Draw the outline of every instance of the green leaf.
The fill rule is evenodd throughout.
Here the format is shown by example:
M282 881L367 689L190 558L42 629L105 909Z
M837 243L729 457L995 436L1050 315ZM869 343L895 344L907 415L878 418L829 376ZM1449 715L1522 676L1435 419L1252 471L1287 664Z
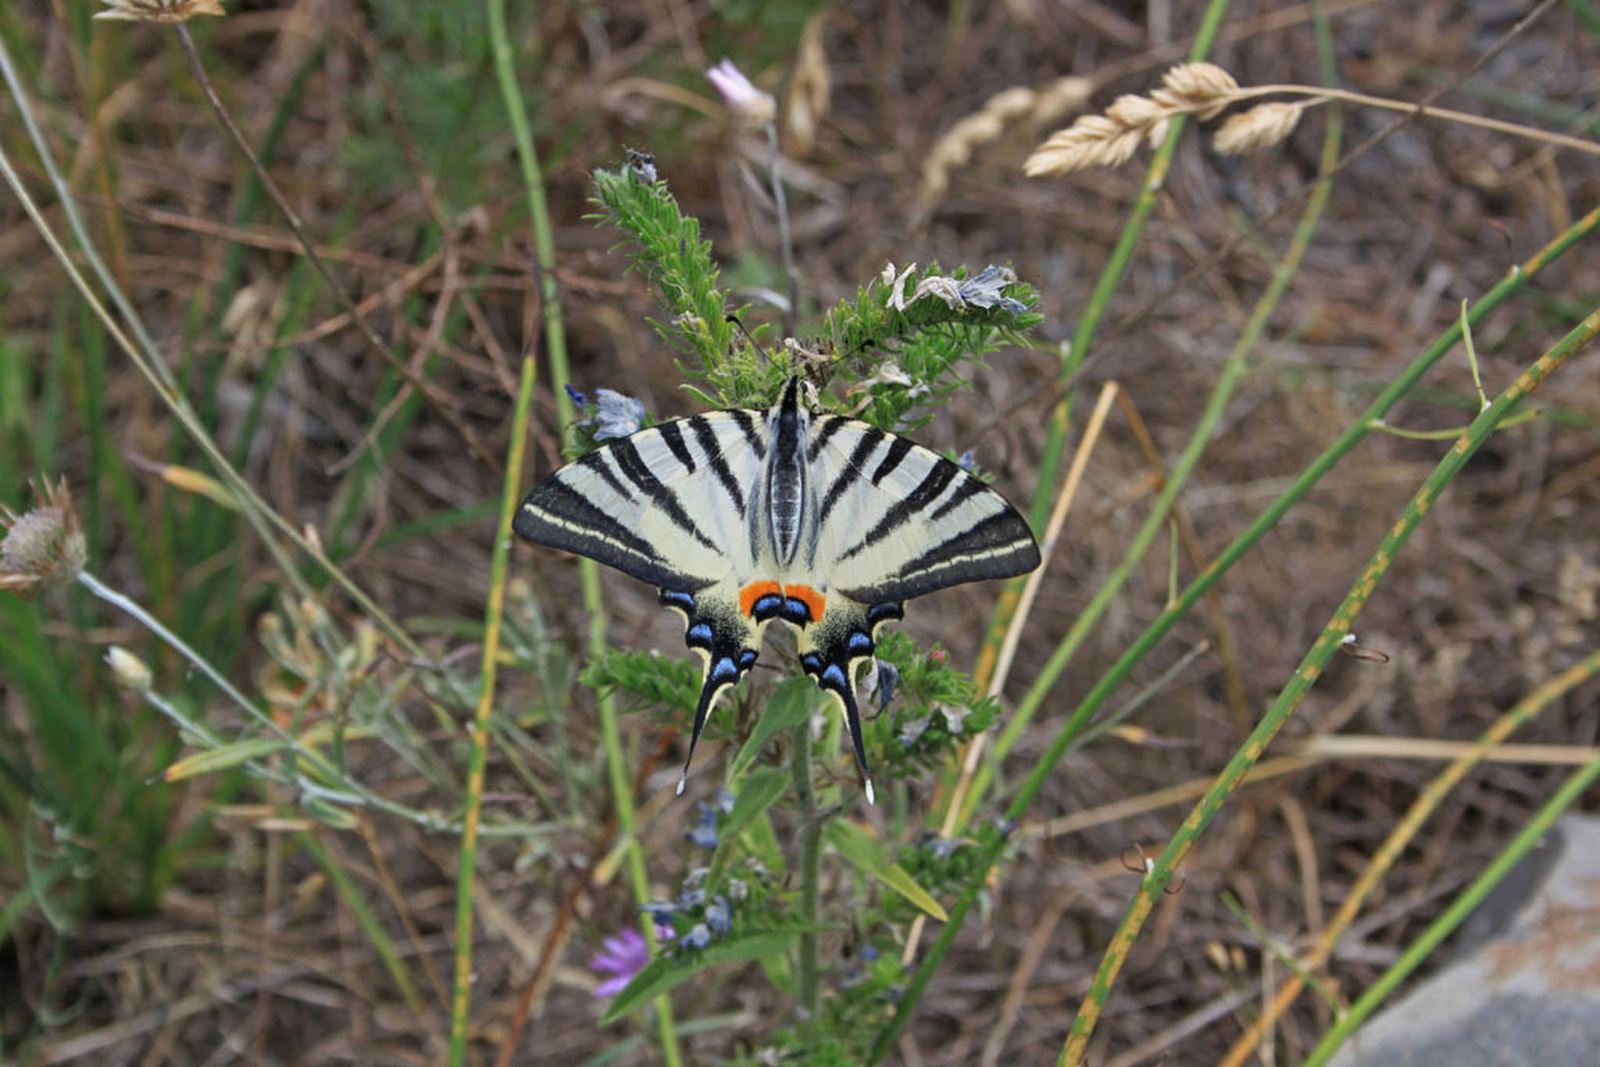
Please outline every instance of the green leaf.
M742 774L755 762L768 740L775 734L805 722L810 715L814 696L818 691L811 679L799 677L789 679L778 685L750 737L741 748L730 765L729 778L735 778Z
M829 823L826 830L828 840L852 866L881 882L930 916L942 922L949 919L943 907L899 865L889 862L881 842L856 823L845 819L838 819Z
M689 955L656 959L646 966L612 1001L601 1020L602 1025L610 1023L635 1010L699 972L721 964L747 961L787 952L800 932L795 928L732 937Z
M724 841L736 839L754 818L769 808L784 792L788 786L790 777L788 771L781 768L770 767L756 769L743 782L735 799L733 809L721 832Z
M267 756L286 748L285 742L274 738L251 738L197 753L178 760L167 767L162 776L164 781L173 782L232 768L251 760Z

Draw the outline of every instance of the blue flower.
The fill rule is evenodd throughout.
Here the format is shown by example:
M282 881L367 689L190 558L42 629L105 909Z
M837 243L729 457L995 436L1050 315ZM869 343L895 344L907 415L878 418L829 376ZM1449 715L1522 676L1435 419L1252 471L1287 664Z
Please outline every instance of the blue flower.
M570 383L566 383L565 389L570 399L579 410L585 410L587 403L587 399L584 393L577 390Z
M942 860L948 859L956 850L960 842L948 838L936 837L926 843L927 850L936 858Z
M700 847L713 849L717 847L719 840L714 821L709 824L702 821L685 834L687 840Z
M709 945L712 939L711 931L705 923L698 923L688 932L679 939L679 944L684 947L696 950L703 949Z
M727 888L728 894L735 902L741 902L748 898L749 890L745 882L739 879L730 878L727 883Z
M635 432L640 428L645 412L642 402L635 398L604 388L595 391L595 412L593 420L596 440L603 440L625 437Z
M969 448L962 453L958 458L957 463L965 472L972 473L976 467L975 449Z
M699 907L705 903L706 895L704 888L697 887L692 889L686 888L681 892L677 902L680 909L688 910Z
M731 931L732 925L731 910L726 899L719 895L712 900L707 906L704 913L706 922L713 934L720 938L727 935Z
M719 787L716 792L714 800L716 809L725 814L731 814L734 807L734 796L725 788Z
M641 906L641 911L650 916L657 925L670 925L675 913L674 905L660 902L651 902Z

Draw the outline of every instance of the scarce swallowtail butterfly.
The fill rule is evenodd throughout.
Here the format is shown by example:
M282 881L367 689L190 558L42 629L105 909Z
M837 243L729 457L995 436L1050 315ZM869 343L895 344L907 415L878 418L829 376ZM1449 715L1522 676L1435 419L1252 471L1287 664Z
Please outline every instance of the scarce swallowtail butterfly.
M801 379L795 376L769 411L725 410L668 421L609 442L546 477L524 499L513 521L513 531L532 542L584 555L658 587L660 603L684 617L686 645L702 657L703 671L689 754L676 790L681 794L698 738L718 697L756 663L765 626L776 618L797 628L800 665L842 707L869 803L875 801L863 741L855 668L874 654L877 626L903 617L903 601L962 582L1018 576L1037 568L1041 554L1026 522L1003 497L949 460L900 436L837 414L813 415L801 401Z

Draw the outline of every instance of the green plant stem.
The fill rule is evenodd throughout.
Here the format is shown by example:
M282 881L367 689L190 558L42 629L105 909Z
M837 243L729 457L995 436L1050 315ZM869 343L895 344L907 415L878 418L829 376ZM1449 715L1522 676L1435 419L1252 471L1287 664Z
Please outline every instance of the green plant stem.
M798 278L784 186L782 178L782 160L776 123L767 123L766 128L768 147L769 173L774 201L782 259L786 273L788 306L783 315L783 327L785 336L793 336L798 314Z
M441 820L388 800L347 775L316 750L307 747L234 686L203 657L139 604L85 571L79 571L75 579L94 596L128 614L212 682L244 712L282 742L291 757L304 761L318 773L339 786L337 791L295 774L281 779L262 768L264 773L285 785L339 804L368 806L403 818L435 831L444 826ZM170 703L151 694L145 696L159 710L203 741L216 745L224 743L208 727L179 714Z
M1505 417L1573 353L1600 332L1600 310L1594 311L1529 368L1487 408L1449 450L1406 507L1270 709L1150 867L1127 913L1113 936L1062 1051L1061 1063L1080 1063L1104 1003L1144 923L1183 858L1306 695L1341 644L1398 553L1448 485Z
M1177 115L1154 156L1128 218L1084 308L1069 347L1062 352L1055 385L1063 393L1051 408L1036 489L1028 511L1029 525L1037 536L1043 531L1056 489L1076 394L1074 384L1116 289L1127 269L1161 191L1178 145L1185 118ZM974 668L974 677L980 687L986 689L1027 580L1024 575L1007 582L999 597ZM1228 6L1226 0L1210 0L1188 56L1191 61L1203 60L1215 40ZM981 785L965 794L973 803L982 793Z
M820 879L822 840L822 821L817 809L813 773L814 751L810 715L794 729L793 778L801 819L798 844L800 875L799 916L804 928L797 941L798 965L797 999L805 1030L811 1031L815 1027L819 1001L819 954L817 933L820 919Z
M516 76L512 47L505 20L505 0L486 0L490 39L497 80L512 131L523 176L536 253L551 384L562 430L574 421L576 412L566 387L570 382L562 309L554 270L555 250L540 165ZM635 808L620 737L615 698L603 693L596 698L619 838L626 841L626 862L631 892L639 905L649 902L650 890L642 849L637 839ZM585 557L579 564L585 609L590 619L589 647L592 657L606 652L606 621L597 563ZM660 1049L668 1067L676 1067L681 1061L669 996L663 994L654 999ZM657 948L654 922L641 911L638 925L653 955Z
M1484 900L1492 891L1541 840L1559 816L1578 801L1600 776L1600 759L1596 759L1571 776L1516 835L1509 847L1498 856L1406 950L1402 955L1334 1024L1304 1062L1304 1067L1318 1067L1326 1062L1339 1047L1403 980L1410 975Z
M521 474L528 435L512 432L508 449L500 513L492 549L490 581L480 668L480 691L471 731L465 803L457 873L455 975L451 1005L451 1064L463 1064L470 1012L473 929L473 898L482 801L504 611L505 591L511 543L511 524L520 495ZM513 425L525 426L531 409L537 367L531 356L523 357Z

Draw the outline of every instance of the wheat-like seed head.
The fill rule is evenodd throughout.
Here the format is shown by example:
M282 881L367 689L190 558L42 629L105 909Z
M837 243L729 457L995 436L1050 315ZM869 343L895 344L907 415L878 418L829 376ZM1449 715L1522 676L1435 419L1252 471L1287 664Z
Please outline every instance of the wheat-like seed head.
M183 22L197 15L223 16L227 13L222 8L219 0L103 0L107 9L94 14L96 19L123 20L163 23Z
M1233 100L1240 87L1234 78L1222 68L1210 63L1187 63L1170 69L1163 78L1163 86L1147 97L1131 94L1121 96L1101 115L1082 115L1071 127L1056 132L1033 152L1024 165L1024 173L1031 177L1060 174L1095 166L1117 166L1129 159L1142 139L1157 148L1165 140L1173 118L1191 113L1206 121L1214 117Z
M959 119L933 146L925 162L919 201L924 208L930 207L948 188L950 172L969 163L977 149L1000 138L1008 128L1023 122L1038 123L1052 122L1086 102L1093 87L1087 78L1068 76L1059 79L1039 91L1020 86L1004 90L989 98L979 111Z
M1213 137L1213 146L1220 155L1238 155L1251 153L1273 146L1285 139L1294 129L1306 105L1299 103L1264 103L1229 117Z
M1235 79L1223 68L1211 63L1188 63L1169 69L1163 77L1163 88L1155 91L1152 96L1157 103L1175 112L1195 113L1202 121L1209 121L1223 110L1240 87Z

